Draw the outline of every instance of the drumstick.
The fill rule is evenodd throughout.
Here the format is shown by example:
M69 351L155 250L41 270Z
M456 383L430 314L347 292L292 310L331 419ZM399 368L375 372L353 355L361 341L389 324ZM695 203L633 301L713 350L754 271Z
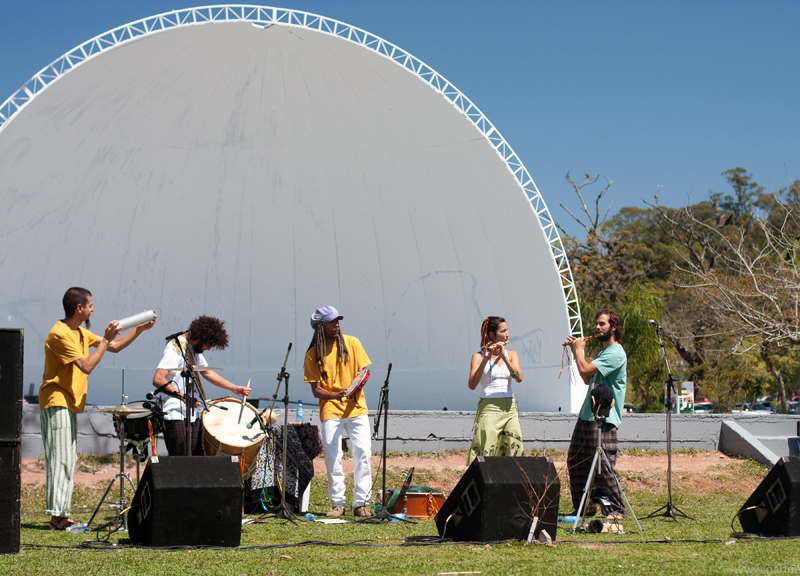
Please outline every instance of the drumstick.
M244 397L242 400L242 404L241 406L237 424L241 424L241 419L243 412L244 407L246 400ZM250 386L250 380L249 378L247 388L251 387Z

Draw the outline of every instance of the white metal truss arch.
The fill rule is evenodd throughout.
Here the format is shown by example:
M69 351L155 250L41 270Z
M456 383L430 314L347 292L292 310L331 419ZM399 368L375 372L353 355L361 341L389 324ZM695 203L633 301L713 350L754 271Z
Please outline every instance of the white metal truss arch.
M261 26L278 25L308 29L344 39L370 49L413 73L446 99L473 124L488 141L503 161L528 199L542 228L561 282L572 335L582 335L582 326L578 298L567 256L555 223L542 196L521 160L497 129L472 101L438 72L411 54L378 36L331 18L292 9L250 5L215 5L177 10L145 18L116 28L92 38L63 55L45 67L0 105L0 132L39 94L54 82L75 68L110 49L143 37L175 28L221 22L249 22Z

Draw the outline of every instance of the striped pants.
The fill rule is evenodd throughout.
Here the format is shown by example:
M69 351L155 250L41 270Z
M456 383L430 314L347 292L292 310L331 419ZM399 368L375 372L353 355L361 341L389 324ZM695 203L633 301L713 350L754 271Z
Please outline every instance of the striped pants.
M77 421L76 414L64 407L51 407L40 410L40 420L46 463L46 513L52 516L63 517L69 517L71 510L71 505L73 490L73 476L77 459Z
M567 464L569 475L571 493L574 509L577 512L589 474L594 456L597 450L597 438L598 428L595 423L579 419L574 429L568 452ZM613 469L609 469L601 458L594 484L594 488L605 487L614 513L618 514L622 517L626 517L626 510L622 495L616 484L616 475L614 470L618 449L617 427L607 423L602 428L601 445ZM595 515L597 510L596 503L588 495L585 507L585 515L590 517Z

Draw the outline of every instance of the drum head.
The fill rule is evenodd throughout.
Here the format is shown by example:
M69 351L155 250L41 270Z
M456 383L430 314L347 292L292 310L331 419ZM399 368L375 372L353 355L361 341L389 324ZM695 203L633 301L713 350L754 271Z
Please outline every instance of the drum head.
M223 445L239 447L245 447L262 440L263 436L260 426L256 425L248 429L247 424L257 415L257 411L249 404L245 404L240 423L238 423L241 402L233 399L223 399L210 402L210 404L226 407L227 411L212 407L209 411L204 413L203 420L205 431Z

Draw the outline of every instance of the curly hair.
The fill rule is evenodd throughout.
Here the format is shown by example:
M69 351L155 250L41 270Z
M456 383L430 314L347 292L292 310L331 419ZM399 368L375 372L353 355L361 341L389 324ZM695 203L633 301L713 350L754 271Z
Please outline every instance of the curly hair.
M606 309L600 309L595 312L594 319L595 324L601 315L607 315L609 319L609 324L611 325L614 336L616 342L621 344L624 335L624 331L620 315L616 312Z
M202 315L192 321L189 327L189 337L193 340L197 340L201 342L210 349L218 349L223 350L227 348L228 344L228 335L224 326L225 322L213 317Z

